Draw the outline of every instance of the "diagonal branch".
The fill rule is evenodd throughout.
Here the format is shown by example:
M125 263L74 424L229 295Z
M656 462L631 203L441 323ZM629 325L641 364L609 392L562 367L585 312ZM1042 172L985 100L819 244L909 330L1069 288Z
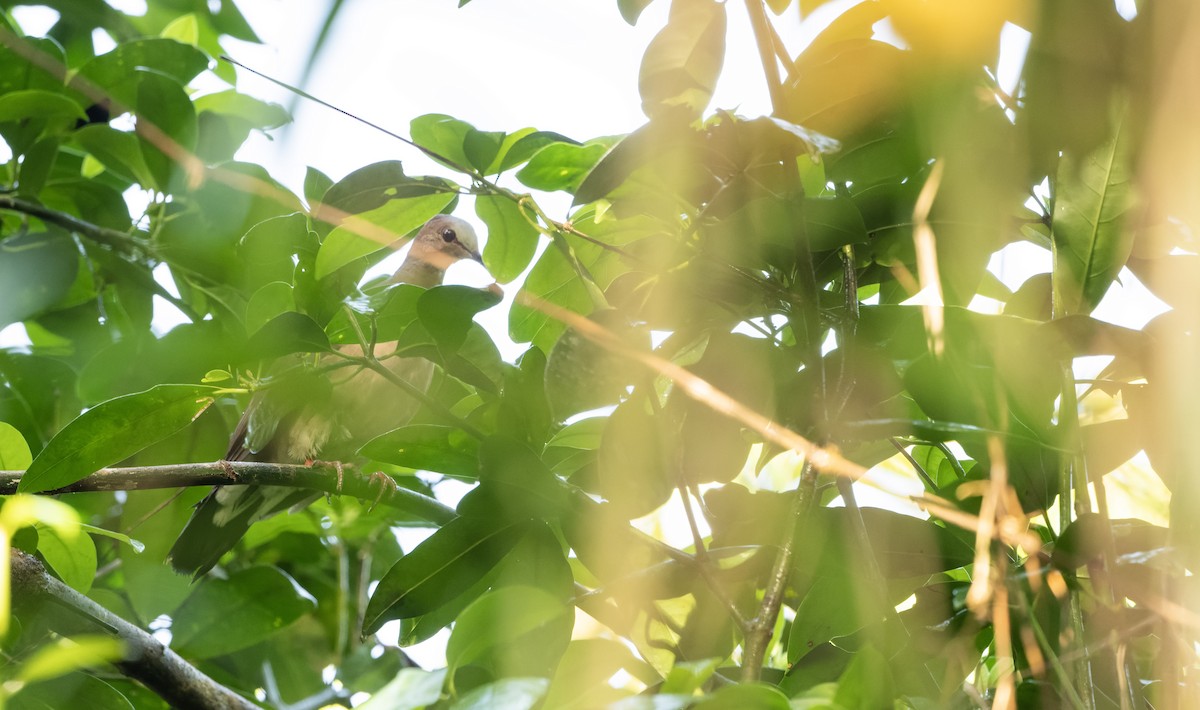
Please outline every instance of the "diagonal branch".
M116 637L124 644L125 657L114 664L122 674L143 684L173 707L188 710L216 710L254 709L260 707L218 683L188 663L147 632L131 624L49 575L43 566L35 557L14 549L11 558L11 582L14 599L23 610L35 611L45 607L56 607L55 612L41 615L55 632L64 635L87 633L102 633Z

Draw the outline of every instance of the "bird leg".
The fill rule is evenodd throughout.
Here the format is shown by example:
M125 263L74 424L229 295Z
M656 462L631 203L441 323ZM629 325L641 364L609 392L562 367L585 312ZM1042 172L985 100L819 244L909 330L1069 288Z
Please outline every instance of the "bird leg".
M378 483L380 487L379 493L368 509L368 513L372 512L385 496L398 490L398 485L392 477L380 471L376 471L369 476L371 487Z
M236 471L228 460L223 459L217 462L217 464L232 482L238 482L239 477Z
M305 466L310 468L317 464L328 465L332 465L336 471L336 486L335 490L337 495L341 496L344 478L344 468L342 462L338 461L321 461L309 458L305 462Z

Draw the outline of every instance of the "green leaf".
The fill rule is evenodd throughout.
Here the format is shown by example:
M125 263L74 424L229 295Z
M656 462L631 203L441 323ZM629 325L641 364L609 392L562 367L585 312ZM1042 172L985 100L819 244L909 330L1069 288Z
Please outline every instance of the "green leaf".
M420 470L425 470L470 479L476 479L479 473L478 444L475 439L464 434L457 428L444 426L419 424L402 427L378 436L365 444L357 453L373 460Z
M104 467L118 463L141 450L182 430L213 404L215 388L204 386L166 384L145 391L112 399L95 406L66 425L34 460L18 485L18 492L35 493L69 485Z
M112 51L94 58L80 67L78 75L113 94L116 99L129 106L135 105L133 87L126 84L126 80L138 70L148 67L182 86L186 85L209 66L208 56L194 47L169 39L154 38L121 43Z
M389 620L416 617L438 609L470 587L492 569L526 531L526 525L509 523L497 526L492 520L460 517L450 521L398 562L383 576L369 602L364 617L364 633L372 633Z
M274 567L253 567L235 572L227 579L206 577L173 615L172 632L172 646L182 654L199 658L209 658L230 653L267 639L315 608L316 601L288 575ZM221 619L222 623L214 624L213 619Z
M496 708L504 708L504 710L532 710L544 695L550 682L543 678L505 678L477 688L466 694L451 706L451 710L492 710Z
M559 599L537 587L516 585L504 587L486 593L467 607L457 619L446 646L447 663L451 673L464 666L484 664L493 668L495 677L548 675L569 642L574 613Z
M245 329L252 334L261 329L270 321L286 312L295 311L296 307L292 285L281 281L275 281L265 285L256 291L246 303Z
M495 195L481 195L476 198L475 205L476 213L488 227L488 237L483 254L484 261L490 274L500 283L508 283L520 275L530 263L537 249L540 234L529 218L522 214L522 207L506 197Z
M313 167L309 166L306 169L303 192L305 200L310 206L324 201L324 196L334 183L328 175Z
M448 205L455 196L450 193L437 193L391 200L379 207L348 219L331 231L322 243L316 258L315 277L321 279L356 260L380 250L386 246L364 235L363 222L388 231L398 238L418 228Z
M187 45L196 46L199 41L199 22L195 13L188 13L178 17L167 25L160 34L161 38L172 39Z
M502 436L491 436L482 443L479 450L480 486L461 502L459 508L460 514L503 520L519 520L531 518L548 519L555 518L566 509L568 496L567 489L528 446L518 441Z
M19 430L6 422L0 421L0 470L26 470L32 461L32 456L28 445L25 441Z
M861 214L851 198L839 197L807 197L804 201L803 213L806 226L806 234L811 250L816 251L835 249L846 245L866 243L868 239L867 231Z
M194 102L195 109L198 114L208 112L239 119L249 126L258 129L278 128L290 122L291 118L286 109L278 104L263 101L231 89L226 91L209 94L196 98Z
M476 130L471 124L444 114L425 114L410 121L410 133L412 140L420 146L429 150L448 160L452 165L439 160L453 169L466 169L473 165L466 153L465 142L469 133Z
M711 100L724 60L727 17L724 4L707 0L694 0L686 3L673 2L667 24L650 43L643 58L639 74L639 91L641 95L643 112L650 118L680 111L697 118Z
M119 639L106 636L83 636L77 635L70 638L60 638L40 648L22 662L16 674L16 680L25 683L35 683L60 677L76 671L120 660L124 654L123 644Z
M38 523L38 551L58 576L66 585L79 592L86 594L91 588L97 569L97 554L95 544L90 535L82 534L60 535L54 528Z
M447 671L443 669L431 671L425 671L418 668L404 668L386 685L374 694L365 702L356 706L360 710L421 710L436 703L440 698Z
M4 296L0 300L0 328L10 323L23 321L38 315L50 308L66 294L75 280L79 266L79 253L71 237L61 231L43 232L18 233L0 241L0 284L4 285Z
M1134 201L1130 160L1131 147L1124 120L1118 120L1111 137L1079 162L1067 153L1061 158L1055 188L1052 229L1054 264L1054 293L1056 315L1088 313L1099 303L1129 256L1133 242L1133 232L1126 227L1125 218Z
M134 710L135 706L128 697L114 687L114 682L108 682L82 671L75 671L48 681L26 685L6 701L5 710L45 710L49 708L87 707L91 710ZM84 658L73 654L73 661L83 664ZM88 644L86 651L99 649ZM96 663L103 663L106 659L97 658Z
M532 189L547 191L562 190L572 192L607 151L607 146L598 142L591 142L581 145L575 145L564 143L552 143L540 149L516 175L521 182Z
M636 24L641 14L654 0L617 0L618 8L624 20L631 26Z
M650 412L645 396L636 396L625 401L609 416L598 454L598 492L628 519L640 517L656 509L668 500L674 488L671 463L676 455L677 440L672 431L674 425L667 416Z
M506 136L503 132L485 132L472 128L466 132L463 142L463 150L471 166L482 173L490 167L498 156Z
M507 135L500 147L492 165L487 169L487 174L496 174L510 169L527 161L536 153L544 147L552 143L562 143L574 145L580 145L577 141L558 133L547 131L538 131L528 127Z
M498 304L502 297L492 291L465 286L454 285L432 287L417 299L417 312L426 330L434 339L445 354L455 352L463 345L476 314Z
M63 94L44 90L26 90L0 95L0 122L20 121L35 118L63 118L86 119L86 115L80 105Z
M186 152L195 149L198 132L198 125L194 107L183 87L172 78L147 71L138 71L129 81L136 81L136 110L142 156L154 180L152 187L164 192L170 191L172 177L176 170L175 161L152 140L140 131L147 124L153 125Z
M298 352L328 352L331 346L325 332L308 316L294 312L285 312L270 320L252 335L246 346L246 360L270 360L285 355Z
M107 125L88 125L75 132L73 138L76 143L102 164L108 170L125 180L147 185L152 184L152 178L142 154L138 137L132 132L119 131Z
M717 658L709 658L700 660L676 663L664 680L660 692L667 694L691 694L700 689L720 666L723 659Z
M776 687L762 683L744 683L723 687L710 697L693 706L696 710L739 710L743 708L754 708L758 710L789 710L790 706L787 696Z

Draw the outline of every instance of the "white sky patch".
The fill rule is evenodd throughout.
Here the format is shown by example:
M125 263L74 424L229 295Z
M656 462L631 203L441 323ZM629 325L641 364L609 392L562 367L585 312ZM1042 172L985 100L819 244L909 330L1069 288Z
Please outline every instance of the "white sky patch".
M1091 315L1099 320L1134 329L1140 329L1153 318L1170 310L1170 306L1161 300L1146 288L1144 284L1127 268L1122 268L1121 272Z
M60 14L55 10L42 6L18 6L11 9L11 14L21 29L31 36L44 36L60 18Z
M993 254L988 265L988 270L998 278L1009 290L1016 291L1026 280L1037 274L1050 273L1052 264L1052 256L1049 250L1026 241L1018 241L1007 245Z
M996 79L1001 89L1010 96L1016 96L1023 68L1032 36L1030 32L1016 25L1006 22L1002 28L1000 40L1000 52L996 69Z

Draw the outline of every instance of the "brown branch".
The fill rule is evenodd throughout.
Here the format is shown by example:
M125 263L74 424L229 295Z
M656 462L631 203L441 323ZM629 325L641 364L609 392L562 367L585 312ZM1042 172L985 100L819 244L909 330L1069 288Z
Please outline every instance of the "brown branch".
M187 710L232 709L253 709L259 706L218 683L191 665L148 633L124 620L49 575L41 563L34 557L14 549L11 558L11 580L13 597L23 612L53 607L53 612L40 615L56 633L67 635L86 633L103 633L117 638L123 643L125 656L114 664L122 674L143 684L173 707Z
M435 499L404 488L384 486L382 490L377 478L358 472L348 465L341 466L344 473L339 486L337 466L330 462L317 462L311 466L255 462L213 462L102 469L70 485L42 493L46 495L91 491L113 491L146 490L219 485L268 485L317 490L333 495L348 495L408 512L431 522L441 524L458 517L455 511ZM15 493L23 471L0 471L0 496Z

